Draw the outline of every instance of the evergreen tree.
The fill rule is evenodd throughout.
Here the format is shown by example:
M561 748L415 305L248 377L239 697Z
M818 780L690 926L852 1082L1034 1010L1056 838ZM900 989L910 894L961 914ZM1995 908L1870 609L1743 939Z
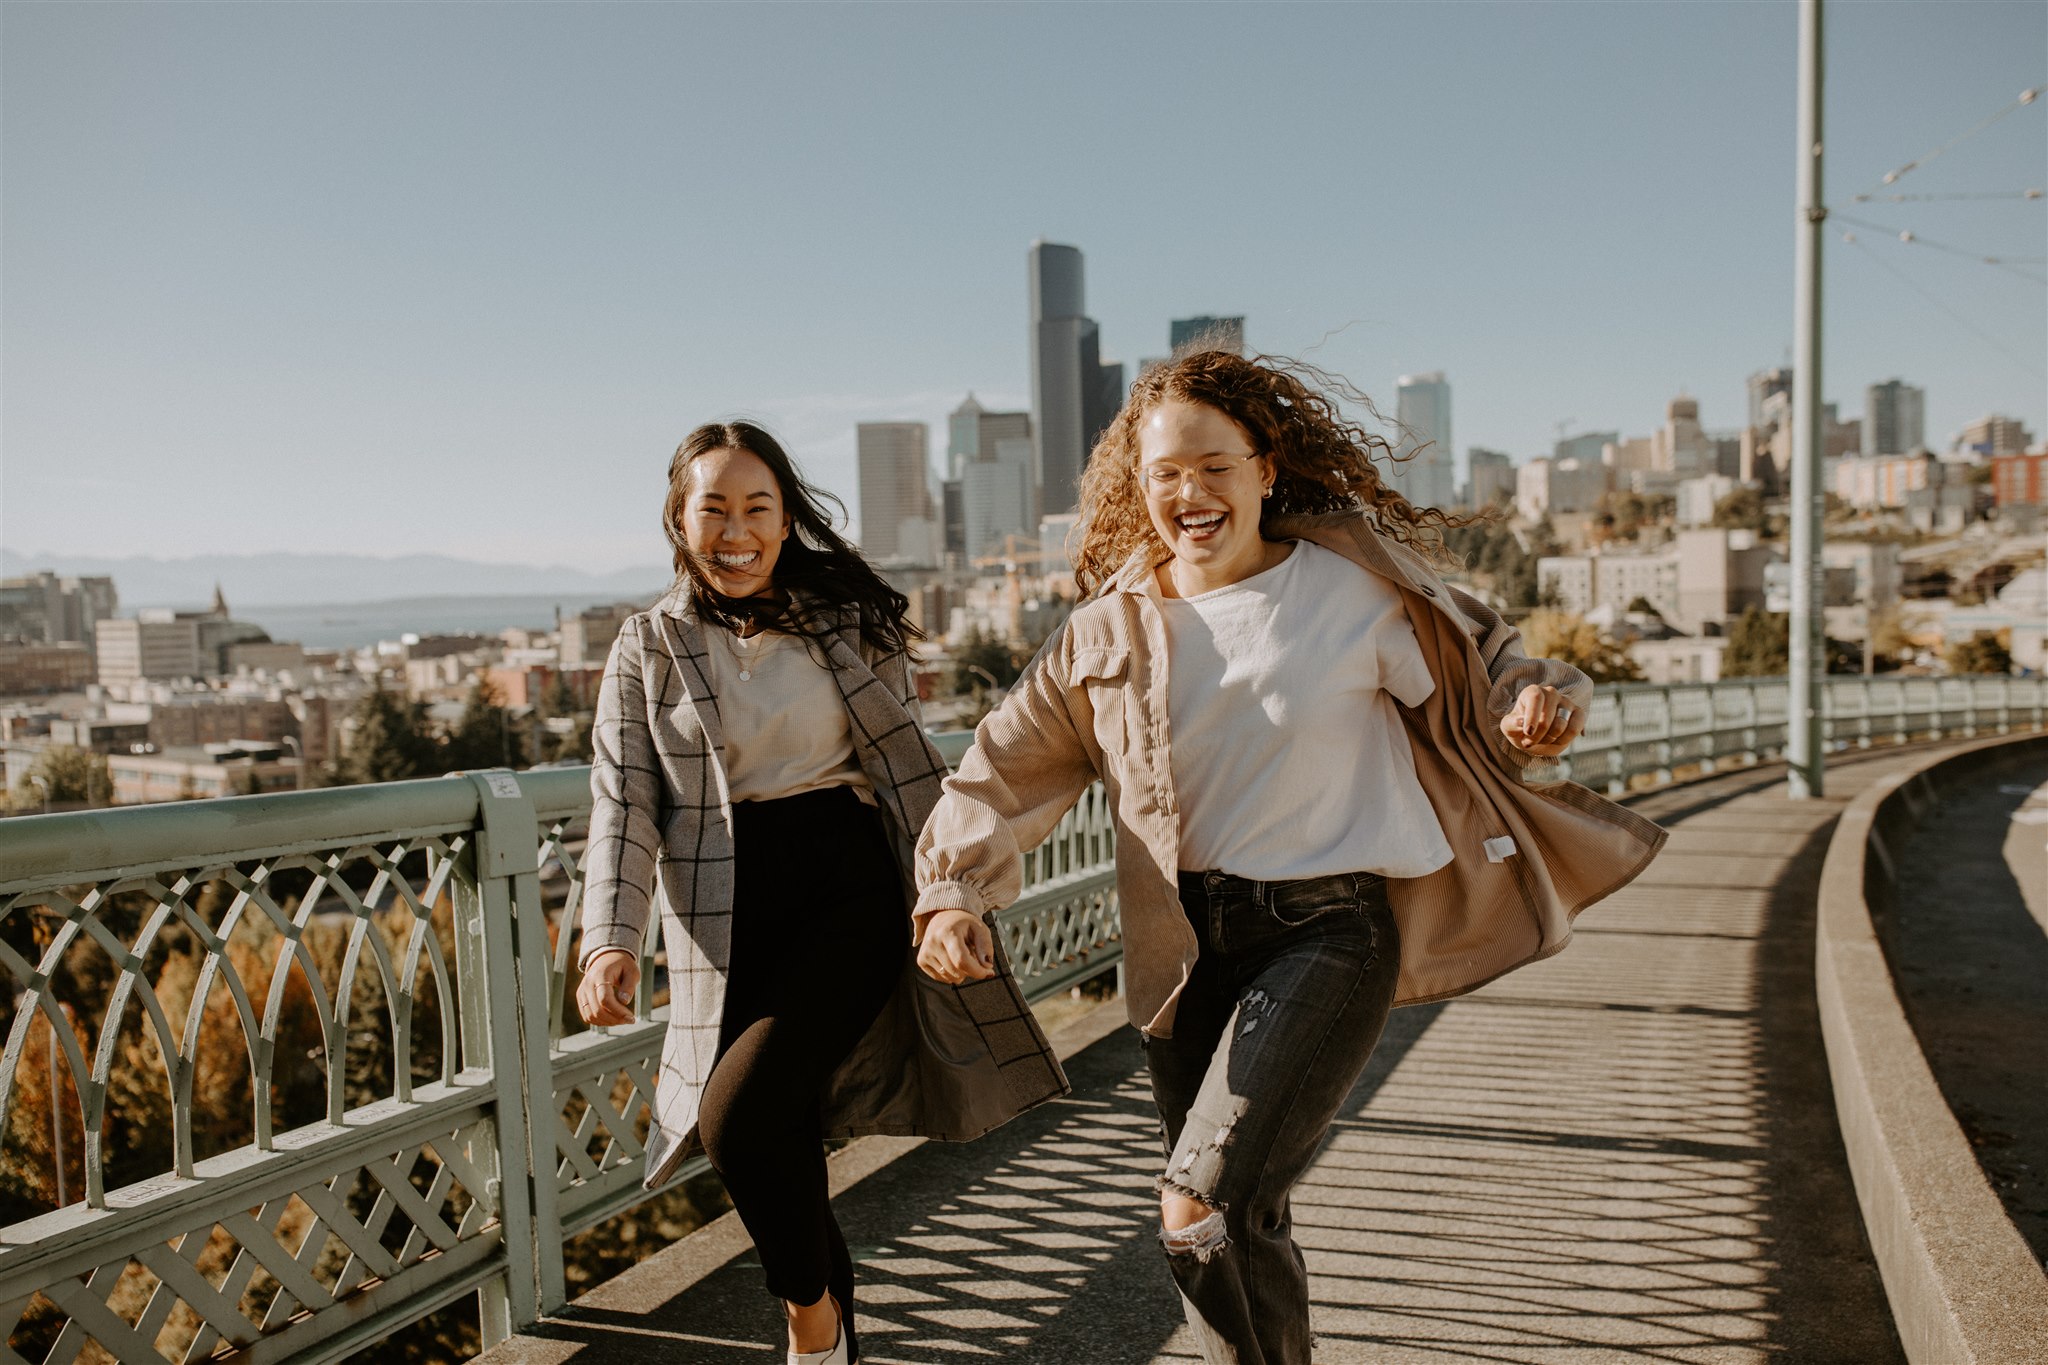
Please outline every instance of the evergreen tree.
M2009 649L1995 633L1977 631L1970 639L1955 642L1947 646L1943 659L1952 674L1984 674L2007 675L2011 673L2013 662Z
M1722 656L1721 674L1724 678L1785 676L1789 671L1789 617L1783 613L1770 613L1752 604L1729 630L1728 644Z
M442 773L440 746L429 730L425 706L380 688L363 698L354 714L356 729L338 769L338 778L343 784L395 781Z
M442 758L444 771L524 766L524 740L514 729L507 708L500 704L502 696L487 678L480 677L469 692L462 715L448 737Z
M35 809L45 800L45 792L31 777L40 778L47 789L47 799L53 806L64 803L104 804L112 800L111 782L105 757L86 749L60 744L41 751L33 765L14 783L15 804Z

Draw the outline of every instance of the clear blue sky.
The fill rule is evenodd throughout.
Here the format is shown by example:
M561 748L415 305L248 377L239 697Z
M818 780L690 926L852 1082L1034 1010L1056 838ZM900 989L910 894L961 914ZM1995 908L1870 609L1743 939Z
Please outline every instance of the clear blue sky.
M741 411L770 421L823 483L851 496L855 421L942 418L968 389L992 405L1026 403L1025 248L1036 236L1081 246L1107 354L1130 361L1163 351L1171 316L1243 312L1254 347L1309 356L1389 400L1397 374L1442 368L1453 382L1455 444L1542 453L1557 422L1646 434L1681 389L1697 396L1710 429L1740 424L1747 372L1785 359L1791 336L1796 9L1790 4L985 5L34 5L0 6L0 539L17 552L416 551L604 569L666 561L656 525L666 456L696 421ZM1853 415L1866 384L1898 375L1926 388L1930 441L1991 410L2048 432L2048 290L2020 276L1864 231L1865 250L1829 238L1825 391ZM2027 3L1831 4L1828 177L1836 203L1969 127L2048 75L2048 5ZM1899 192L2002 191L2048 184L2046 99L1968 140L1900 183ZM2048 206L1989 200L1850 207L1856 215L1975 251L2048 256Z

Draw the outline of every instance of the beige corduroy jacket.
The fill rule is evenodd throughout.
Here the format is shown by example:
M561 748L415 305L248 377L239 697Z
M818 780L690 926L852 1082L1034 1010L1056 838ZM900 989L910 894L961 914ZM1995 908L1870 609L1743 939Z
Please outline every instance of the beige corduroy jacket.
M1437 687L1419 707L1401 707L1420 779L1455 854L1452 863L1423 877L1388 881L1402 957L1396 1004L1419 1003L1462 993L1566 946L1575 914L1627 884L1647 866L1667 837L1654 823L1573 783L1524 784L1526 757L1497 728L1525 686L1550 683L1583 709L1593 688L1582 672L1558 661L1525 657L1516 630L1480 601L1443 583L1419 553L1378 533L1365 514L1347 512L1278 520L1267 534L1314 541L1390 581L1399 591ZM958 908L980 915L1013 902L1021 890L1021 852L1039 843L1092 780L1102 779L1114 811L1128 1015L1148 1035L1170 1037L1177 1000L1197 959L1197 940L1178 903L1178 814L1171 776L1166 637L1161 613L1144 588L1153 565L1135 557L1106 592L1079 608L996 710L987 717L920 836L916 855L917 933L939 909Z

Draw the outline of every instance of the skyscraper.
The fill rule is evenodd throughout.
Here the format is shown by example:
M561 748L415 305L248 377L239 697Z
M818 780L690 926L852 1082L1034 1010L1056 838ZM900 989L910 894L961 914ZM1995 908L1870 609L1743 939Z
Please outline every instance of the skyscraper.
M1205 315L1171 321L1170 327L1170 350L1177 354L1184 345L1199 341L1205 349L1221 349L1242 355L1244 350L1244 320L1243 316L1215 317Z
M1754 372L1747 380L1749 410L1747 423L1754 428L1763 428L1772 425L1771 417L1766 411L1766 406L1775 394L1786 394L1785 402L1789 405L1795 372L1789 367L1773 367Z
M963 463L974 459L980 453L979 442L980 421L984 410L970 391L960 406L949 415L946 472L947 480L959 480Z
M1120 408L1123 396L1122 365L1101 362L1098 324L1084 315L1083 264L1079 248L1037 241L1028 252L1034 474L1041 514L1063 512L1078 506L1078 478L1096 438Z
M1400 377L1397 388L1397 421L1402 429L1397 450L1406 457L1393 465L1393 486L1412 503L1420 506L1448 508L1456 501L1456 463L1452 443L1450 386L1442 371Z
M1030 415L1024 412L989 412L970 396L950 417L950 454L955 461L960 494L959 547L970 561L1000 551L1006 535L1031 535L1037 523Z
M932 506L927 469L929 434L927 424L919 422L876 422L857 425L857 451L862 547L871 559L935 563L941 548L941 532Z
M1866 405L1861 429L1862 453L1867 456L1911 453L1925 445L1924 390L1893 379L1866 387Z
M1471 447L1468 451L1468 480L1465 504L1474 509L1512 504L1516 493L1516 473L1512 457L1505 453L1481 447Z
M1686 477L1715 471L1716 451L1699 422L1697 400L1682 395L1667 403L1667 421L1663 428L1652 434L1652 468Z

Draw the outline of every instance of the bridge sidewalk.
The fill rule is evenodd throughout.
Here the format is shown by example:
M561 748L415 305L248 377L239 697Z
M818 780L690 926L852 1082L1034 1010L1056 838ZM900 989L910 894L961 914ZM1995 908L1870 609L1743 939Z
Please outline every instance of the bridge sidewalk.
M1791 803L1776 764L1672 788L1632 802L1674 830L1668 849L1636 885L1585 915L1569 950L1460 1000L1401 1010L1296 1200L1297 1233L1312 1273L1320 1362L1752 1362L1769 1358L1876 1365L1902 1359L1863 1234L1837 1132L1812 989L1813 895L1828 834L1841 807L1876 776L1926 754L1925 746L1831 765L1829 800ZM1075 1092L970 1145L859 1142L835 1157L838 1214L861 1263L863 1343L875 1365L1008 1360L1096 1365L1195 1360L1153 1233L1159 1142L1137 1043L1114 1002L1067 1033ZM730 1215L585 1296L565 1312L481 1357L491 1365L660 1361L718 1365L776 1361L777 1317L743 1233Z

